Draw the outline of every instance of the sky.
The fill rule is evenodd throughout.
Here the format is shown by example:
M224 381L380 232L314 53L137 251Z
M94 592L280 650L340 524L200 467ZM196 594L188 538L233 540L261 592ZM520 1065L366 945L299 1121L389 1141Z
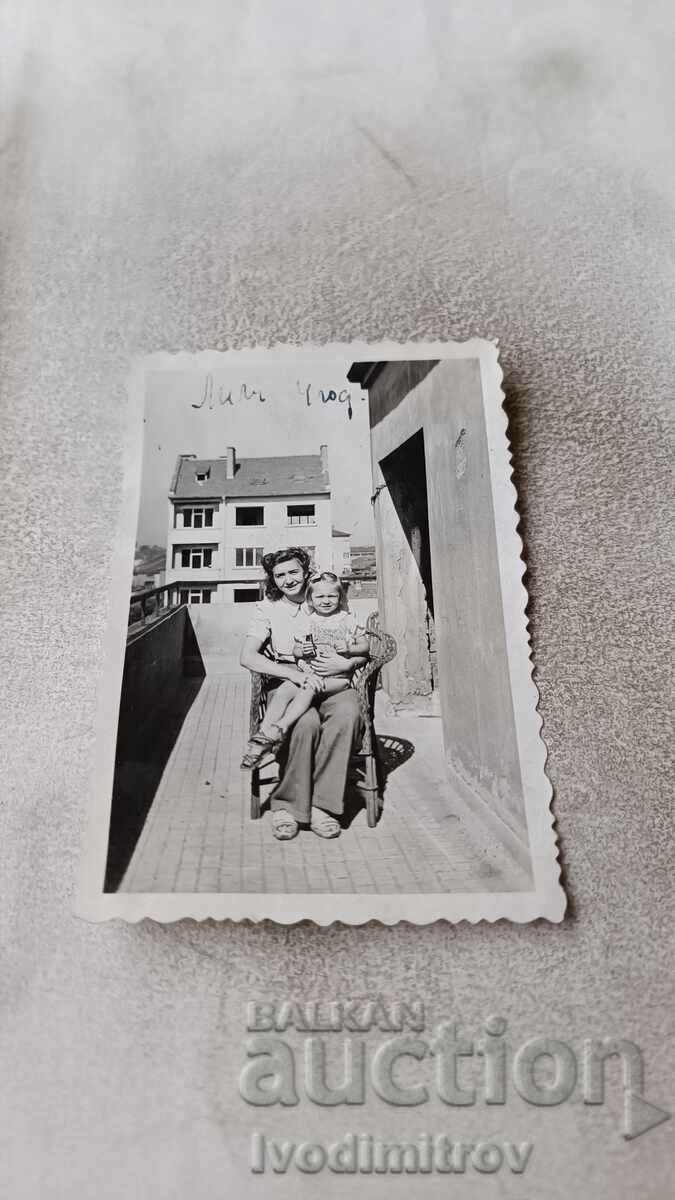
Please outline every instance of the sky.
M225 454L227 445L235 446L238 458L293 454L318 454L321 443L327 444L332 495L332 517L334 526L352 534L354 545L373 544L374 536L370 496L372 492L367 394L357 385L348 383L346 375L352 360L303 366L300 354L297 367L285 365L208 371L204 369L153 371L147 373L142 477L137 543L167 545L167 494L178 454L193 453L198 457L215 458ZM321 390L327 398L332 391L337 399L322 401ZM348 418L348 392L354 417Z

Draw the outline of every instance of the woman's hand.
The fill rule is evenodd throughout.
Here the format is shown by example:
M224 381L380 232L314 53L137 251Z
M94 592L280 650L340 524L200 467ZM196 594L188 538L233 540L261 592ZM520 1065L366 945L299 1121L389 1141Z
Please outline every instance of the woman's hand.
M329 676L347 674L351 673L353 663L337 654L327 654L319 657L312 664L312 669L317 675L324 676Z
M289 670L286 677L298 686L302 688L309 688L316 693L321 692L324 687L323 680L320 679L311 672L298 670Z
M304 686L305 681L307 676L303 671L297 668L289 668L285 673L284 677L295 684L300 687Z
M303 688L310 690L317 694L323 691L325 687L324 681L312 672L303 675Z

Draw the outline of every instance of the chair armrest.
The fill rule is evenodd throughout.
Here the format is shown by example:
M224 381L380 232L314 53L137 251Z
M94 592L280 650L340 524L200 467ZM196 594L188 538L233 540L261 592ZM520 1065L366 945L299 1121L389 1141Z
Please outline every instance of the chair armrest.
M371 697L370 693L376 680L382 665L382 659L371 659L365 664L357 669L352 678L352 685L358 694L364 718L370 721L371 717Z
M371 658L364 664L356 668L352 680L353 684L356 688L365 687L368 680L379 672L385 660L381 656Z
M253 736L257 731L265 711L267 703L267 688L264 676L260 672L251 671L251 686L249 732L249 736Z

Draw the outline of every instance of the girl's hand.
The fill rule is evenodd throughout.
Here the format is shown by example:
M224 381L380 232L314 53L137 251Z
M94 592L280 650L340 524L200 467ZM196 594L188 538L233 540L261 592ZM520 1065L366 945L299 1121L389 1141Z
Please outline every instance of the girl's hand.
M303 639L295 637L293 652L294 658L303 660L316 657L316 652L313 640L309 635Z

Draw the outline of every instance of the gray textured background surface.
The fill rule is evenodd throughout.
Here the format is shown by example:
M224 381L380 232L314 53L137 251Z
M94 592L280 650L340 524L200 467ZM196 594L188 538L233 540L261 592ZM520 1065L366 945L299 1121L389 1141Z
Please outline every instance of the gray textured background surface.
M578 1045L586 1033L632 1036L646 1052L648 1097L673 1108L671 747L666 703L672 446L673 308L672 6L668 3L415 3L126 2L44 2L4 4L3 211L3 543L2 894L3 1194L13 1199L98 1196L100 1200L316 1195L313 1177L246 1178L243 1136L252 1125L289 1136L350 1127L310 1106L254 1121L236 1096L244 1000L269 994L422 996L436 1017L457 1014L471 1031L492 1010L508 1016L514 1044L540 1031ZM92 766L92 734L121 469L124 381L131 356L157 349L201 349L311 339L465 337L475 334L501 338L529 575L531 627L571 913L561 927L313 928L86 925L71 916L81 822ZM360 1125L387 1135L424 1129L530 1137L536 1147L526 1177L464 1177L455 1184L466 1196L663 1198L671 1191L675 1121L626 1146L618 1136L619 1091L601 1111L575 1101L553 1110L472 1110L402 1118L373 1103ZM319 1195L410 1195L409 1180L321 1178ZM445 1179L417 1179L415 1195L446 1195Z

